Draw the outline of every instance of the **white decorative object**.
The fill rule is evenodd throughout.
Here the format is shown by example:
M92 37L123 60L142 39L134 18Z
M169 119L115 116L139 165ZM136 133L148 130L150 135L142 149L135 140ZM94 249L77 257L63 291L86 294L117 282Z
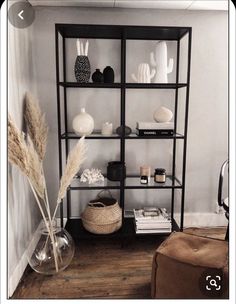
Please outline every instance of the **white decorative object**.
M104 180L104 176L102 174L100 169L97 169L94 168L90 169L85 169L82 174L80 180L82 182L88 182L90 184L99 182L103 182Z
M168 79L167 75L173 71L173 62L174 64L173 58L169 58L169 64L167 63L168 59L167 52L167 45L165 41L158 41L156 47L155 54L152 52L150 56L150 61L152 66L156 67L156 70L155 83L168 83Z
M168 122L172 119L173 115L172 111L167 108L163 106L162 106L155 111L153 116L155 121L159 123L163 123Z
M104 124L103 122L101 133L103 134L101 135L107 136L112 135L113 131L113 127L112 123L106 122Z
M150 70L149 64L145 63L140 63L138 67L138 73L137 78L135 74L132 74L131 76L134 81L140 83L151 83L151 79L154 77L155 73L155 69L152 69L151 73Z
M79 40L81 39L77 39L76 43L77 45L77 55L80 56L88 56L88 52L89 42L87 39L85 46L84 46L82 41Z
M81 113L74 117L72 124L74 130L76 134L81 135L79 136L84 136L88 135L92 133L94 128L94 121L91 115L88 114L85 110L85 108L81 108Z

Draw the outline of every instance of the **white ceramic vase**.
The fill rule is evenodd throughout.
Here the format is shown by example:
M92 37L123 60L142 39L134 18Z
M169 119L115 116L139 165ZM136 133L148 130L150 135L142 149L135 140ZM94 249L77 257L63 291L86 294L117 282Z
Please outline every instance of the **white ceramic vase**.
M75 116L73 120L72 125L73 128L75 133L81 136L85 136L90 134L93 132L94 126L94 120L92 116L88 114L85 110L85 108L81 108L81 112L76 116Z
M173 115L172 111L165 107L162 106L155 111L153 116L156 122L161 123L169 122L172 119Z

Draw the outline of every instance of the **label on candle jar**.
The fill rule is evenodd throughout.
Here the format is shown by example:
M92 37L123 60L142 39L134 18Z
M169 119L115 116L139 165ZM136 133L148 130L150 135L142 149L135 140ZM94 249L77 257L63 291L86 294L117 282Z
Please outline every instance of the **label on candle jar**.
M157 169L159 168L155 169L154 180L155 182L160 183L165 183L166 179L166 170L161 168L159 169Z

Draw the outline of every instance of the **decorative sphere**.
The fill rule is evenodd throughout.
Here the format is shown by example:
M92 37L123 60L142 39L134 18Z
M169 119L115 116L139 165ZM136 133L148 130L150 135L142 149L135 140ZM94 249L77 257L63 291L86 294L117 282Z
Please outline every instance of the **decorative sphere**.
M75 116L73 120L72 125L73 128L75 133L81 136L85 136L90 134L93 132L94 126L94 120L92 116L88 114L85 110L85 108L81 108L81 113L76 116Z
M155 121L161 123L169 122L172 119L173 115L172 111L167 108L163 106L162 106L155 111L153 116Z

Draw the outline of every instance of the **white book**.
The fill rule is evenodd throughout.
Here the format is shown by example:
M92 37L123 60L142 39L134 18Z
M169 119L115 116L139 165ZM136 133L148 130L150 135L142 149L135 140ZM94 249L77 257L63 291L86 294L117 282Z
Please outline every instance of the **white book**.
M160 222L169 222L171 221L170 218L165 215L164 217L162 213L158 214L160 215L152 216L144 216L144 210L142 209L134 209L134 213L135 221L140 222L149 222L151 219L151 221Z
M169 223L164 223L166 224L161 223L159 224L147 224L149 225L143 224L136 224L137 229L142 229L140 230L145 229L143 230L150 229L157 229L161 228L162 229L167 228L165 229L171 228L171 224Z
M136 230L136 234L144 234L159 233L167 233L171 232L171 229L152 229L148 230Z
M161 123L153 122L137 122L137 129L142 130L142 129L147 130L157 130L166 129L170 130L174 129L174 123L172 122Z

